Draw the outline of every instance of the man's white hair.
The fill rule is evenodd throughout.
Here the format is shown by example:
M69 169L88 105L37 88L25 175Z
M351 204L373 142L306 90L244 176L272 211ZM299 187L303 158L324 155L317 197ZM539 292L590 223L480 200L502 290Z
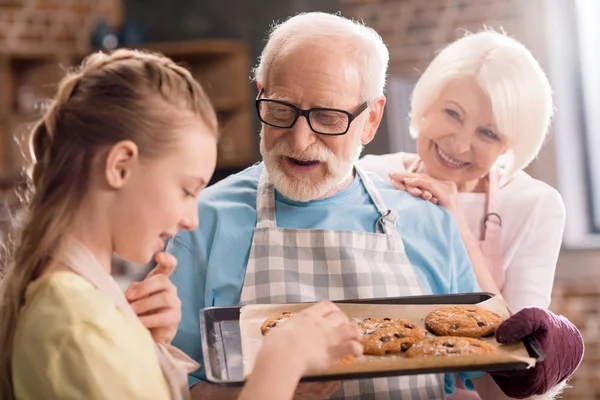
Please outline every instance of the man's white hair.
M358 70L361 77L361 96L368 101L383 95L386 82L386 75L389 59L389 52L380 35L374 30L356 21L337 15L320 12L300 13L290 18L284 22L273 26L266 45L259 59L259 63L254 70L254 80L265 87L267 81L269 70L280 54L292 50L294 46L328 40L347 49ZM291 64L289 68L295 68Z
M474 34L468 34L447 46L437 55L422 75L415 87L412 96L410 129L412 136L416 138L419 132L419 125L425 112L435 103L444 89L450 82L467 77L473 77L490 100L492 107L496 129L509 140L509 152L497 161L506 165L507 180L535 159L548 133L554 111L551 86L540 65L526 47L516 40L504 34L487 29Z

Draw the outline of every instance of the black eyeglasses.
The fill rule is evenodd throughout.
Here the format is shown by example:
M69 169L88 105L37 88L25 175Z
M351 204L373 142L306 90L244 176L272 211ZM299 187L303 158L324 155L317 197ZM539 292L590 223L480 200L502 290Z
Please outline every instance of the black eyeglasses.
M293 105L282 101L269 99L260 98L263 92L261 88L256 100L256 106L259 118L261 122L274 127L281 128L292 128L300 116L305 116L312 131L319 134L333 136L343 135L347 133L352 122L363 112L368 108L368 102L365 102L353 113L343 110L328 108L312 108L307 110L303 110Z

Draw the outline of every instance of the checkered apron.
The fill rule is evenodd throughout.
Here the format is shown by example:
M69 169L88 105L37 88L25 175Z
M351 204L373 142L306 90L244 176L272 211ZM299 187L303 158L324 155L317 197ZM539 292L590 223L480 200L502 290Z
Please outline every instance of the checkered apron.
M381 216L375 224L377 233L344 231L290 229L278 228L276 222L274 188L264 168L259 181L257 193L257 221L240 300L241 304L304 302L331 300L419 295L424 294L414 269L407 258L402 240L396 229L397 212L387 209L375 187L357 165L356 171ZM331 399L417 400L444 399L444 375L415 375L411 376L344 381L340 389L332 395ZM339 218L352 218L341 210Z

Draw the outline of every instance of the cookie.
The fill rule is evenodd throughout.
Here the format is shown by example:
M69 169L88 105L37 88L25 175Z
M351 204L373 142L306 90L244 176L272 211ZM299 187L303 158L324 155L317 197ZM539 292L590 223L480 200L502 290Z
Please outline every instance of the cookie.
M409 320L402 319L380 318L365 318L365 319L356 321L363 332L379 328L386 327L394 326L410 330L417 330L424 333L426 332L422 328Z
M429 338L419 342L410 347L406 353L406 358L427 357L440 357L466 355L484 355L497 354L497 348L489 343L477 339L466 337L444 336Z
M501 316L491 311L475 308L448 307L441 308L428 314L425 319L425 327L434 334L441 336L454 336L469 337L473 338L489 336L494 334L497 328L503 320Z
M426 333L425 329L407 320L386 318L382 319L374 319L368 318L358 323L363 335L361 340L364 350L364 354L377 355L391 354L400 353L408 349L415 343L425 338Z
M274 328L284 323L293 316L293 313L287 312L283 312L283 313L277 316L269 318L265 320L261 327L261 333L264 335L269 331Z

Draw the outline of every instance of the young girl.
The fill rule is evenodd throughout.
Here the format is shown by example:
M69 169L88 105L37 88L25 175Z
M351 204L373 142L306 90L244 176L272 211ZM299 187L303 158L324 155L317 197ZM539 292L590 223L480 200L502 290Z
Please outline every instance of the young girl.
M204 91L188 72L165 57L134 51L120 50L108 55L98 53L88 58L77 71L70 73L61 81L56 97L32 133L31 146L36 161L32 169L28 216L0 291L0 398L4 400L21 399L183 399L189 397L186 374L199 366L182 353L163 341L155 342L151 333L142 323L110 275L110 258L115 253L135 263L144 264L180 229L194 230L198 223L196 197L210 179L216 163L217 124L215 114ZM299 314L285 325L267 335L254 371L240 396L244 399L290 399L300 377L309 370L324 368L344 356L360 354L359 332L338 308L330 303L320 303Z

